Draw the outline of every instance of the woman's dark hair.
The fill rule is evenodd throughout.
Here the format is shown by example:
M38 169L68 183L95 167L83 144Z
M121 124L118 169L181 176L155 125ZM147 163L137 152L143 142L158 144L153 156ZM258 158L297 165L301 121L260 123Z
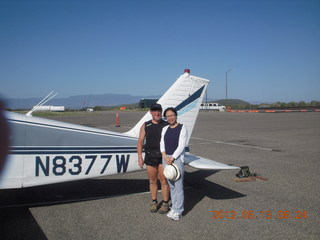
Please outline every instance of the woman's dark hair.
M170 111L174 112L175 116L177 116L177 112L175 108L171 107L167 108L164 112L163 116L166 117L166 112L170 110Z

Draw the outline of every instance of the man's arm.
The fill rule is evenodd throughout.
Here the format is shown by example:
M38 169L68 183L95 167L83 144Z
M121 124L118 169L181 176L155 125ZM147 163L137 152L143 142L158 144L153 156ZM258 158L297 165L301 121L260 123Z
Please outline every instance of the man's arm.
M142 168L143 168L144 164L144 160L142 156L144 142L145 136L145 124L143 124L140 129L139 137L137 145L138 161L139 166Z

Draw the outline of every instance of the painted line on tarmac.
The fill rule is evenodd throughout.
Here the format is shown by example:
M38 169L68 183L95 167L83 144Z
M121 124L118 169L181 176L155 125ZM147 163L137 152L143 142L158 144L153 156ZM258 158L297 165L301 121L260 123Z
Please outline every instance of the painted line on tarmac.
M255 149L269 151L273 151L273 149L261 147L252 146L248 145L239 144L235 143L231 143L219 141L202 138L192 137L190 138L192 139L206 141L210 142L208 143L199 143L202 144L209 144L213 142L213 143L229 145L240 147L250 148ZM188 144L191 145L193 144Z

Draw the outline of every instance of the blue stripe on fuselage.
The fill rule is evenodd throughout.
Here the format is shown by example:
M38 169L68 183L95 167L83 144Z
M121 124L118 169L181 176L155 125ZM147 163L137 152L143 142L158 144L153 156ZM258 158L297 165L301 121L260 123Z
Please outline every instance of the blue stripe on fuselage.
M135 146L131 147L64 147L60 146L62 147L12 147L8 150L10 154L23 155L47 154L95 154L116 153L136 153L137 151Z

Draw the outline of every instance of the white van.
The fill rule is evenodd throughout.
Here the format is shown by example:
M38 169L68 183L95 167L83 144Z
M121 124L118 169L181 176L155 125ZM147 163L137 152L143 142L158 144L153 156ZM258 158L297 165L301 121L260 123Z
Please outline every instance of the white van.
M224 111L226 110L226 107L222 105L221 105L218 103L201 103L200 108L200 109L205 110L209 110Z

